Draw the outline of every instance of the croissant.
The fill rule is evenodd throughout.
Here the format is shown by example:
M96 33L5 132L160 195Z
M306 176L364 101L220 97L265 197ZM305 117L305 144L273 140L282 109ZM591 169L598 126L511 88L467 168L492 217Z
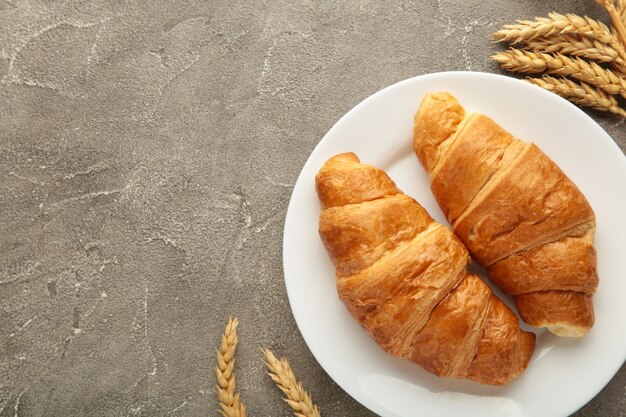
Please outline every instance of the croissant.
M593 244L595 225L594 213L585 197L567 176L538 147L515 138L486 115L468 113L450 93L427 94L415 116L413 146L418 159L429 174L432 192L457 235L477 262L488 270L490 279L507 293L512 294L522 319L532 326L543 327L560 336L582 336L592 327L594 320L592 296L597 287L596 254Z
M535 334L521 330L516 316L479 277L469 274L466 268L470 260L467 250L448 228L434 221L416 201L401 192L385 172L370 165L362 164L354 153L344 153L329 159L316 176L316 188L322 208L319 226L320 236L336 268L336 280L338 295L354 318L387 353L416 362L435 375L470 379L484 384L503 385L515 378L525 369L534 350Z

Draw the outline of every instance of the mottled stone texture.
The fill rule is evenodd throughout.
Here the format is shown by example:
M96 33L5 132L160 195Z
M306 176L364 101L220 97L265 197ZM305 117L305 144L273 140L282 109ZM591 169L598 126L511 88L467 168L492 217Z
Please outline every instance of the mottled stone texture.
M334 384L311 356L292 318L284 287L281 263L281 235L287 205L296 177L312 149L339 117L367 96L396 81L427 72L462 69L500 72L487 57L500 48L487 37L499 24L556 10L603 16L592 1L361 1L264 1L79 1L3 0L0 9L0 416L217 415L213 371L214 351L229 314L240 316L239 386L253 416L285 416L292 415L264 371L260 347L265 345L290 358L296 371L328 416L372 415ZM626 368L622 368L608 387L576 416L616 416L626 414ZM622 148L626 149L624 119L592 113Z

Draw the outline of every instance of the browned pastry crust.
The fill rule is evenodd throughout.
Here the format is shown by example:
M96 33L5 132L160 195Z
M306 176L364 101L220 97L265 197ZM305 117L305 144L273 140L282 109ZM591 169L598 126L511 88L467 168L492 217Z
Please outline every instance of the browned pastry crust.
M522 317L528 324L539 327L547 327L556 334L560 331L584 333L594 324L594 314L591 295L580 292L568 291L538 291L524 294L519 294L514 297L519 310Z
M520 315L530 324L546 327L557 334L565 336L582 336L593 325L593 310L590 298L597 286L596 257L592 242L595 229L595 216L585 197L566 175L537 146L518 140L488 117L480 114L465 114L457 100L448 93L434 93L426 95L415 117L414 150L430 176L433 193L456 233L479 264L489 269L491 279L508 293L515 294ZM531 303L546 299L545 292L585 293L586 296L551 297L552 301L565 304L548 308L544 302L533 307ZM459 114L465 115L459 122ZM571 315L566 314L571 307Z
M319 231L323 242L336 267L338 295L351 314L386 352L418 363L436 375L472 379L485 384L502 385L517 377L526 367L534 349L534 334L521 331L517 318L510 309L494 296L491 290L480 278L468 274L466 268L469 261L467 250L449 229L434 221L416 201L401 192L383 170L359 162L355 154L339 154L328 160L316 177L316 187L322 207Z
M424 98L425 107L425 111L418 110L418 115L416 116L425 121L425 123L414 125L414 136L422 138L415 148L416 153L420 161L427 169L430 172L438 160L441 152L441 145L445 141L455 132L458 126L463 119L465 114L463 107L459 104L436 95L430 95ZM438 129L431 129L430 127L436 124Z
M509 380L511 375L517 375L525 369L533 349L535 341L535 334L527 332L520 332L517 317L502 301L492 294L488 317L478 349L477 353L468 371L467 378L483 383L492 383L496 385L504 384Z
M508 293L514 295L546 290L546 282L551 282L557 289L593 294L598 284L598 276L595 268L596 262L596 255L591 238L591 231L589 231L584 238L572 237L567 237L554 242L538 246L531 250L517 253L497 262L490 267L490 279Z
M420 364L429 371L439 376L447 376L459 378L466 376L473 359L478 351L479 342L483 335L483 331L488 314L492 292L488 286L479 278L473 275L469 275L433 309L428 321L414 339L411 359ZM513 325L518 326L516 320Z

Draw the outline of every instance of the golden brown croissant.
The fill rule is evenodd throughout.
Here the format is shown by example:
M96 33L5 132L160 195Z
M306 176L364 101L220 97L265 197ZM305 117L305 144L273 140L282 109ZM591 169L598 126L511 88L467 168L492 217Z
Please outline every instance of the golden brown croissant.
M319 230L323 242L336 267L338 294L350 313L383 349L390 354L414 361L436 375L471 379L484 384L503 385L517 377L526 367L534 349L535 334L520 330L517 317L491 290L479 277L467 273L469 258L468 252L449 229L435 222L417 202L399 190L385 172L370 165L362 164L353 153L338 155L328 160L316 176L316 188L322 207Z
M453 96L445 92L426 95L415 117L413 146L418 158L429 174L433 193L457 235L480 265L488 268L490 278L506 292L513 295L521 317L531 325L545 328L560 336L582 336L592 327L594 319L591 297L598 284L593 236L595 229L595 216L585 197L565 174L538 147L515 138L489 118L481 114L468 114Z

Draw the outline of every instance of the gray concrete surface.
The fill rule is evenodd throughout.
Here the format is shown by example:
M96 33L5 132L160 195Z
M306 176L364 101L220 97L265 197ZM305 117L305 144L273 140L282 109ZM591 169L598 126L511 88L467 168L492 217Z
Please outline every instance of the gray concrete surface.
M487 58L500 47L491 43L487 35L500 24L557 10L603 16L592 1L464 1L384 2L191 1L0 1L0 416L96 416L217 415L212 368L220 334L229 314L241 319L237 370L242 395L252 416L292 415L262 368L260 346L270 346L278 355L286 355L327 416L372 415L338 388L314 360L295 325L286 297L281 266L281 235L286 208L296 177L312 149L340 116L378 89L414 75L445 70L500 71ZM626 370L624 366L610 384L576 417L626 415ZM593 112L592 116L626 149L625 120Z

